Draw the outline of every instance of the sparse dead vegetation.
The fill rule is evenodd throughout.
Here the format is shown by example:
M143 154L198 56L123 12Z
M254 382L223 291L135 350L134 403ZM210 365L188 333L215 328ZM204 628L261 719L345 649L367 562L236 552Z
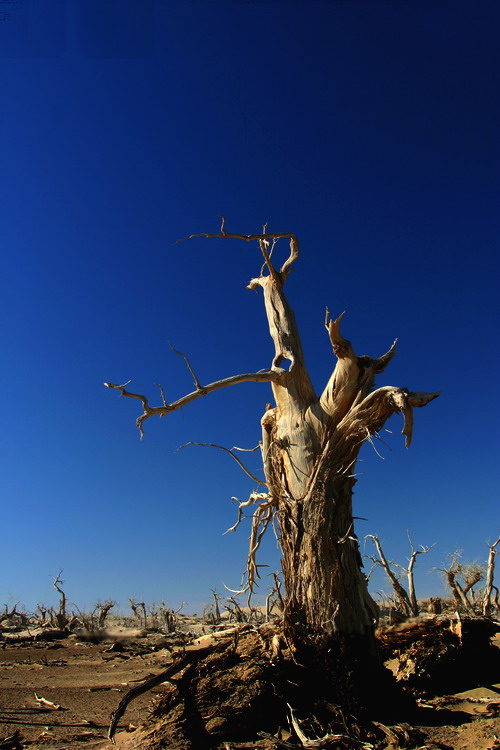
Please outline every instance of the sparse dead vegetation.
M377 535L366 534L366 539L371 539L376 549L378 557L369 556L369 558L375 565L379 565L384 571L393 588L397 604L393 614L395 616L399 615L403 617L417 617L419 613L419 607L415 589L414 578L414 567L418 555L428 553L432 547L427 547L421 546L420 550L414 547L408 531L407 534L411 549L411 554L406 567L392 561L390 562L386 559L381 543ZM408 582L408 591L400 584L399 575L405 575ZM399 572L394 572L396 568Z

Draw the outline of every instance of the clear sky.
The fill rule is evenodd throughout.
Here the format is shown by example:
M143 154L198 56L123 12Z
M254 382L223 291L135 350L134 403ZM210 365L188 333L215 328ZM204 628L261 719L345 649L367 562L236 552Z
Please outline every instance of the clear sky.
M267 384L249 384L217 392L161 420L148 420L142 442L134 423L141 405L103 387L103 381L132 382L130 388L160 403L155 383L161 383L171 401L192 390L190 372L166 342L187 353L202 383L270 366L272 355L261 296L244 288L262 266L257 245L201 239L174 246L175 240L195 232L218 231L224 213L229 231L256 233L266 221L272 231L297 233L302 253L287 284L313 381L320 390L335 363L323 324L326 304L335 316L346 309L343 331L359 354L381 355L398 336L398 354L378 383L443 394L415 416L414 443L405 451L399 415L390 420L383 444L363 448L354 500L358 535L378 533L390 558L406 561L408 528L416 545L437 544L418 564L417 587L421 597L442 591L437 569L457 547L467 560L486 559L487 546L500 532L498 498L498 362L495 329L498 228L499 104L498 3L431 0L299 2L162 2L158 0L28 0L0 5L2 273L2 541L0 547L0 603L22 601L27 607L54 600L52 577L63 567L68 599L83 608L100 599L188 602L187 611L200 611L212 588L237 587L243 572L249 526L221 537L237 518L231 495L245 499L254 485L224 453L206 448L175 449L190 440L253 448L260 438L260 417L271 394ZM272 573L280 564L275 540L270 538L260 557ZM372 589L390 590L382 577L374 577ZM268 590L267 569L263 569L262 595ZM247 463L258 473L257 453Z

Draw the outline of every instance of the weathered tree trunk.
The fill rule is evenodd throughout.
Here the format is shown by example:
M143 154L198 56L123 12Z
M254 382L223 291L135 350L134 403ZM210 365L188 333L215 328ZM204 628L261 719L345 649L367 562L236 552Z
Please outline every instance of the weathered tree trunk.
M489 552L486 577L486 581L483 604L483 612L484 616L489 616L491 612L491 599L493 588L495 561L495 557L497 553L496 547L500 544L500 538L498 538L496 542L489 546Z
M242 507L255 504L248 562L248 588L252 589L258 574L255 557L262 535L275 514L278 521L285 589L284 616L286 632L292 643L314 642L323 643L334 638L363 640L368 652L372 652L374 626L377 620L377 607L368 594L352 518L352 494L354 468L361 445L381 428L393 413L400 411L404 417L404 433L407 447L411 440L413 418L412 407L425 405L439 394L412 393L405 389L390 386L373 390L375 375L383 371L394 355L395 345L382 357L356 356L352 346L340 333L340 317L331 321L328 309L325 324L337 362L322 395L316 395L306 368L298 330L293 312L284 294L283 286L298 256L298 243L295 235L267 233L266 227L261 235L239 235L226 233L223 220L220 234L196 236L232 238L258 242L265 260L261 275L250 282L249 289L262 288L270 333L275 346L275 355L270 370L225 379L202 387L186 359L195 380L196 391L171 404L166 403L162 390L163 406L151 407L146 397L126 391L125 386L107 385L119 389L123 395L142 400L144 411L137 421L142 434L143 423L149 416L166 414L213 390L249 380L271 382L276 406L269 405L262 419L262 457L264 465L266 492L252 493L248 502L240 503L239 523ZM282 238L290 239L290 255L278 272L270 259L276 242Z
M273 384L276 407L267 411L262 421L263 429L262 449L267 485L278 512L286 596L285 607L285 623L292 639L298 637L362 636L370 642L378 616L377 606L369 596L353 525L352 508L353 471L361 444L381 427L394 411L403 410L406 418L405 429L408 441L411 435L411 410L413 394L392 387L371 394L375 373L382 371L392 358L394 348L378 360L356 356L351 345L340 333L340 318L332 322L327 311L326 325L338 363L322 395L315 396L304 362L300 339L293 315L283 292L283 275L271 274L251 281L251 287L262 286L269 326L276 350L273 365L280 365L284 358L291 360L290 369L283 379ZM414 399L414 406L430 399L434 396Z

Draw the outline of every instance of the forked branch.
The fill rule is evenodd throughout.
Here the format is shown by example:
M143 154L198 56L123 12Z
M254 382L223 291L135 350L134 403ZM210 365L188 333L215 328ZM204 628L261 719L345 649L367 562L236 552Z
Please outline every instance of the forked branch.
M418 615L418 609L416 613L412 611L412 606L408 594L401 584L391 568L391 565L385 556L378 536L369 534L364 538L372 540L377 550L378 558L369 558L374 562L380 565L383 569L392 586L398 600L401 611L405 616Z
M263 370L256 373L241 374L229 377L203 386L172 403L157 407L150 406L148 398L141 394L137 394L126 390L126 386L132 381L120 385L107 382L103 383L108 388L120 390L122 396L141 400L143 408L143 414L137 418L136 423L142 437L144 433L143 428L143 424L145 420L152 416L158 415L161 417L179 409L207 394L220 389L246 382L278 382L284 380L287 376L287 372L280 368L274 368L270 370Z
M267 232L267 224L264 226L262 234L252 234L248 235L236 233L229 233L225 231L225 217L222 217L221 231L218 233L197 233L181 239L173 244L178 244L182 242L196 238L222 238L237 239L249 242L258 241L262 251L271 276L274 270L271 264L270 257L267 253L267 249L269 240L276 241L283 238L288 238L290 241L290 253L287 259L282 266L279 273L281 284L285 281L299 255L299 246L297 237L291 233L275 233Z

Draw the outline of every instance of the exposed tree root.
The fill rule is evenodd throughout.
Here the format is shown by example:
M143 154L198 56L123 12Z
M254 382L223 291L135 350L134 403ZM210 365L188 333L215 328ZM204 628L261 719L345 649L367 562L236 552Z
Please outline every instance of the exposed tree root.
M331 748L365 750L385 746L387 742L385 723L390 724L413 706L398 688L391 674L383 668L367 673L361 656L358 669L349 649L349 656L336 648L326 652L307 650L293 655L276 625L266 624L257 629L248 625L236 629L203 653L187 651L166 675L171 681L145 725L130 737L117 736L118 747L130 750L139 746L145 750L234 750L248 748ZM373 724L374 718L385 724Z
M358 645L351 643L328 651L303 648L300 652L292 653L279 626L269 623L261 626L243 625L211 638L206 637L178 656L165 672L135 688L123 699L114 717L115 725L131 699L166 680L170 682L145 724L131 735L118 734L116 743L121 750L161 750L272 750L302 748L322 750L380 750L384 748L439 747L425 742L422 733L410 725L428 725L440 720L432 709L419 709L411 694L434 693L453 684L454 690L471 686L485 678L484 668L498 668L498 650L490 645L489 639L499 628L493 621L480 618L455 621L443 617L428 621L414 621L378 634L383 658L399 658L399 670L396 680L384 667L367 672L363 655L352 659Z

